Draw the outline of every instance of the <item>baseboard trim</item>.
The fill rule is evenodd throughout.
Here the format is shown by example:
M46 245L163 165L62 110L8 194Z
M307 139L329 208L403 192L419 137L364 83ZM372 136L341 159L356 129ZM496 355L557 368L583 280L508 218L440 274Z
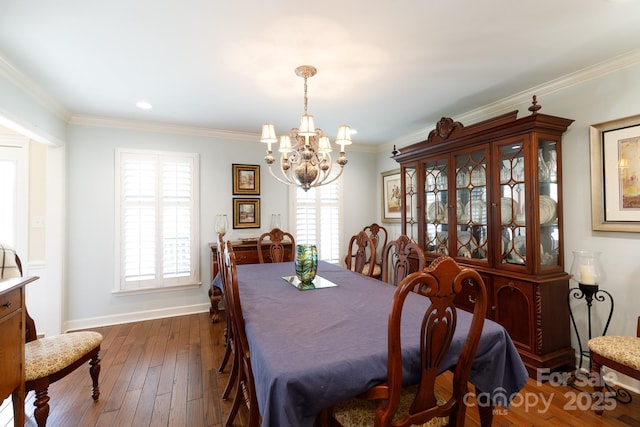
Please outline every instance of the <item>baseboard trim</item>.
M161 318L195 314L204 312L209 313L210 303L204 303L194 305L173 307L112 315L74 320L65 322L64 329L65 332L76 330L80 330L126 323L150 320Z

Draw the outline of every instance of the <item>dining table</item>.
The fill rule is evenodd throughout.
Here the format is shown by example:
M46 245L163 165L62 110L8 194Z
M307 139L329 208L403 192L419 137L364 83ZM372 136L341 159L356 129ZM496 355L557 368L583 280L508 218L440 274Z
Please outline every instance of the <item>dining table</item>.
M295 267L293 262L237 265L238 288L249 346L258 403L263 427L312 427L322 410L346 399L351 398L385 381L387 370L387 327L395 286L351 271L339 265L319 261L316 280L320 287L304 290L295 285ZM487 318L484 323L480 341L469 378L476 390L505 407L527 381L527 372L513 343L503 327ZM403 383L409 385L418 382L420 366L420 330L422 317L430 299L411 293L405 304L402 321ZM471 313L457 309L457 326L450 348L442 366L443 371L455 366L471 320Z

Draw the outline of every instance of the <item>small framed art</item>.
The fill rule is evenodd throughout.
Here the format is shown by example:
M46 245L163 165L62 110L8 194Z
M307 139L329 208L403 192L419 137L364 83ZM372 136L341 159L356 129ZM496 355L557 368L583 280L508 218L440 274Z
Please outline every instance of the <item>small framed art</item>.
M382 176L382 222L400 222L401 218L401 180L400 169L380 173Z
M260 165L232 164L233 182L233 195L260 195Z
M233 198L233 229L256 228L260 228L260 198Z

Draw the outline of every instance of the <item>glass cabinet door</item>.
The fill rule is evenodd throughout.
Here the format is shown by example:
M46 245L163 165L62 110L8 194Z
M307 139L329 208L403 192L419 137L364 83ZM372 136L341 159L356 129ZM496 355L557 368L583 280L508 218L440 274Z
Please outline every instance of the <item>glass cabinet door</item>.
M496 202L496 209L498 213L501 231L500 264L526 265L526 219L525 214L526 210L525 183L525 142L522 138L498 146L499 178L499 190L500 200Z
M559 266L559 239L560 233L558 221L558 197L559 191L558 174L557 141L553 140L540 138L538 142L538 176L539 198L539 226L540 234L539 239L540 243L541 259L540 263L542 268L551 267Z
M448 226L449 216L448 181L447 158L424 162L424 203L425 201L424 219L425 229L424 248L425 252L433 252L448 255Z
M404 184L404 193L405 197L403 217L405 228L405 233L412 242L419 242L419 220L417 211L418 203L418 192L417 171L415 166L402 167L402 177Z
M488 240L488 224L489 220L487 206L487 149L485 148L473 152L460 154L454 156L455 169L456 227L455 255L466 258L487 261L489 252Z

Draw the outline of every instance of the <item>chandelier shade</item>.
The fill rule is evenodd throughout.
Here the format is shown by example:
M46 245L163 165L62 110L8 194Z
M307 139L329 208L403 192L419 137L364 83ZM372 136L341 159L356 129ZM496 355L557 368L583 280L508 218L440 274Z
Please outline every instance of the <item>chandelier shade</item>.
M282 135L278 138L273 124L269 123L263 124L261 137L260 141L267 144L267 154L264 159L268 166L271 175L281 183L301 187L305 192L310 188L331 183L341 176L344 168L348 161L345 155L345 145L352 144L350 127L346 125L339 126L335 143L340 146L340 151L335 163L341 168L338 172L332 174L332 150L330 138L323 134L322 130L315 127L314 116L307 114L307 79L315 75L318 71L312 66L304 65L296 68L295 73L304 79L304 113L301 117L299 127L291 129L288 135ZM277 142L280 141L278 149L280 156L279 174L274 173L273 166L277 159L273 156L272 144Z

